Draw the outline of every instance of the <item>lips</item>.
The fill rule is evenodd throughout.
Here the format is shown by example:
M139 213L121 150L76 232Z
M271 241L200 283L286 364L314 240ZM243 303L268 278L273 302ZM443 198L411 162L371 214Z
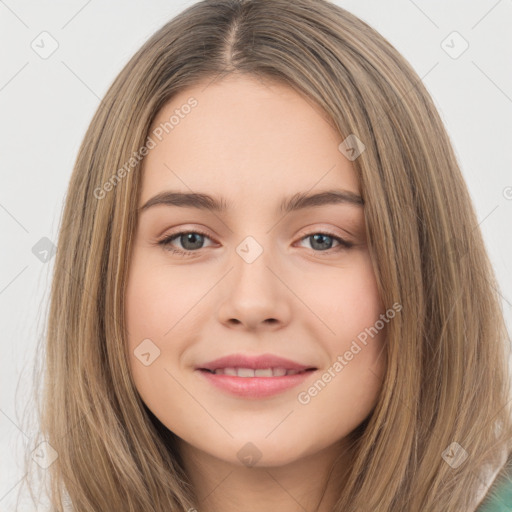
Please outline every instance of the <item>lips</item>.
M284 392L301 384L313 374L317 368L271 354L266 354L255 356L240 354L234 354L199 365L195 369L202 378L216 388L230 395L245 399L265 399Z
M225 368L219 368L214 371L203 369L205 371L213 373L217 375L228 375L246 378L259 377L280 377L309 371L308 369L300 371L298 370L288 370L282 367L266 368L262 369L242 368L229 367Z
M195 369L209 371L216 374L223 374L241 377L277 377L287 375L291 375L309 370L315 370L316 367L299 363L289 359L284 358L271 354L266 354L255 356L240 354L232 354L200 365Z
M234 354L196 367L195 369L202 379L217 389L232 396L245 399L262 400L285 392L303 383L316 373L317 368L269 354L264 354L260 356L247 356L243 354Z

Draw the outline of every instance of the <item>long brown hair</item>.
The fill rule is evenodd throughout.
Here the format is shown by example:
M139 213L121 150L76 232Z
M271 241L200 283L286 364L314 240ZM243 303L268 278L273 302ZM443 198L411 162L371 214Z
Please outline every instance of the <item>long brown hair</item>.
M49 497L55 510L62 511L65 498L79 511L183 511L200 507L177 451L174 434L163 427L142 402L131 378L125 332L124 295L141 185L139 150L147 144L148 131L159 109L184 87L212 81L234 72L285 83L320 106L343 138L355 133L367 148L353 163L361 184L369 246L380 295L386 308L399 301L403 311L388 327L386 349L388 367L377 406L357 434L349 476L340 491L335 511L474 511L480 488L488 473L500 469L512 448L508 339L495 280L474 210L448 136L428 92L409 64L381 35L349 12L324 0L205 0L189 7L155 33L121 71L99 105L80 148L69 185L59 238L42 363L45 376L38 408L41 432L34 448L44 439L58 456L46 470L50 482ZM469 455L458 468L448 463L450 451Z

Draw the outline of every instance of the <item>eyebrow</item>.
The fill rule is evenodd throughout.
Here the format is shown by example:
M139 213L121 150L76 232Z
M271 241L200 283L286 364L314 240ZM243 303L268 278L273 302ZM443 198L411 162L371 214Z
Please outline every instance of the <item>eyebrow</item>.
M279 207L279 211L283 214L311 207L315 207L334 204L345 204L354 206L363 207L364 203L363 199L358 195L352 192L345 190L327 190L318 193L310 194L303 192L297 193L283 200ZM202 193L186 193L174 191L164 191L149 199L144 205L139 208L140 213L154 206L159 205L175 206L189 208L194 208L212 211L220 213L227 211L229 207L229 203L222 197L218 198Z

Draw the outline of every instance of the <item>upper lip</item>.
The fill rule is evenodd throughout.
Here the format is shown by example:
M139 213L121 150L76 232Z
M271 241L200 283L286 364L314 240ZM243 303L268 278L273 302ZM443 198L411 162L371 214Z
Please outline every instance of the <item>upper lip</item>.
M283 368L287 370L298 370L317 369L310 365L304 365L291 360L287 359L271 354L264 354L256 356L241 354L232 354L200 365L195 369L204 369L213 371L218 369L229 368L246 368L255 369L278 368Z

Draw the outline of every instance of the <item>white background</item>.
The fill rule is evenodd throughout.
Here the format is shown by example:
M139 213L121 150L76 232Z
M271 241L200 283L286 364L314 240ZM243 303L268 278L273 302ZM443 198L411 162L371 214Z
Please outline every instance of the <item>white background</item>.
M44 264L32 253L32 247L44 236L56 243L61 211L77 150L95 110L112 81L136 50L161 26L194 1L162 0L139 1L131 0L102 2L98 0L36 1L0 0L0 177L0 231L1 235L0 294L1 348L0 459L2 467L0 483L0 510L13 511L18 483L23 475L19 464L21 441L30 442L32 432L22 432L20 418L30 391L32 366L37 342L43 327L54 259ZM498 279L508 326L512 327L512 188L511 162L512 128L512 0L434 0L337 0L336 3L362 18L381 33L410 61L432 95L449 132L476 208L480 224ZM47 31L58 43L58 48L48 59L42 59L30 46L42 31ZM440 43L456 30L470 45L456 60L446 53ZM451 36L446 43L458 49L461 42Z

